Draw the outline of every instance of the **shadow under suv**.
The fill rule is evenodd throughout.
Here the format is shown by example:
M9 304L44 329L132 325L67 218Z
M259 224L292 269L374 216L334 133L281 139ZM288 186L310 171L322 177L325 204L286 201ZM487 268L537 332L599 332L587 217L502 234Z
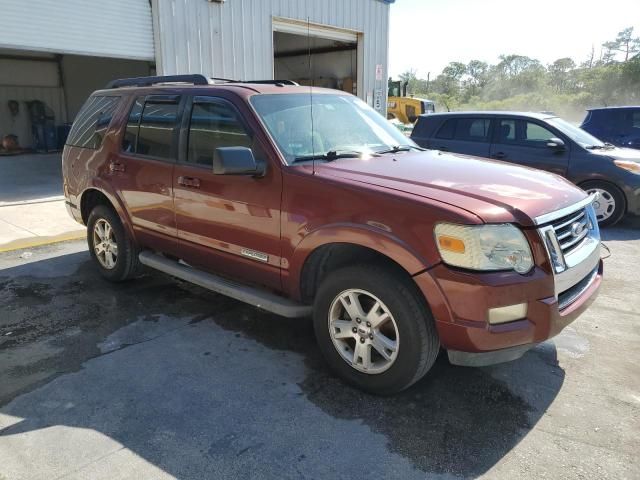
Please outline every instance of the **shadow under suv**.
M602 281L599 232L591 197L562 178L544 172L468 157L423 150L357 97L339 91L298 86L287 82L213 84L201 75L122 79L91 95L76 118L63 153L64 192L69 213L86 226L89 251L102 275L113 282L134 278L141 264L286 317L313 317L313 327L321 351L331 368L347 381L372 393L389 394L406 388L426 374L443 346L454 364L476 366L516 359L531 347L559 333L594 301Z
M462 112L440 113L420 116L410 137L421 147L489 158L544 170L563 176L589 193L599 193L594 205L600 226L609 226L618 222L627 212L640 216L640 152L604 143L583 130L556 116L542 113L499 112Z

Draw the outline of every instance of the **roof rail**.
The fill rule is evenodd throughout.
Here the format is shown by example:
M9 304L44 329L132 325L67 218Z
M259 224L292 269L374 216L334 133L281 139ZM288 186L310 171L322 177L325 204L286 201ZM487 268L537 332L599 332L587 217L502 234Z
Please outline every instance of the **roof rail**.
M284 80L260 80L244 81L240 83L257 84L283 85L298 86L300 85L296 82L291 80L282 79Z
M195 85L208 85L209 83L208 79L204 76L200 74L190 74L186 75L151 76L119 79L110 81L105 88L108 89L132 86L140 87L166 83L187 83Z

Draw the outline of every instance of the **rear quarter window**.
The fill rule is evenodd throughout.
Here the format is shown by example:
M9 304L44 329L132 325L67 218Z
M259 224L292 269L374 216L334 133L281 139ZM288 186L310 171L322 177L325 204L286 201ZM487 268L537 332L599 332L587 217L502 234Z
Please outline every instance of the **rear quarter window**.
M103 140L112 118L115 110L120 99L118 96L93 96L88 99L80 110L74 121L66 142L69 145L83 148L96 149L102 145Z

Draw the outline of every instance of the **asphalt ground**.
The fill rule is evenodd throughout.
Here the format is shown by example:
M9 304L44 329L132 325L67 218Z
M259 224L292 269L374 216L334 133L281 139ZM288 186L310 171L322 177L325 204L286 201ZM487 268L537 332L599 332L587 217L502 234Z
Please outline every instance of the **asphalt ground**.
M532 349L517 361L486 368L453 367L441 356L428 376L400 395L384 398L367 395L344 384L327 370L316 348L310 321L283 319L152 271L134 281L116 285L104 281L93 267L83 241L60 243L34 249L0 253L0 479L80 479L361 478L585 478L638 479L640 470L640 219L631 218L602 234L613 255L606 260L604 285L594 305L559 336Z

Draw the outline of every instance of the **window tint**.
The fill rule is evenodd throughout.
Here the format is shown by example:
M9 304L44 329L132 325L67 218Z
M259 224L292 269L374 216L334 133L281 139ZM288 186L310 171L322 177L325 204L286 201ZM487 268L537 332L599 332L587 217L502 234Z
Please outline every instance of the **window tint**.
M441 126L436 135L436 138L445 139L453 139L456 121L455 119L449 119Z
M135 152L136 142L140 119L144 105L144 97L137 97L130 111L123 139L122 150L126 152L133 153Z
M143 111L140 123L136 149L136 153L165 159L172 159L172 149L173 131L176 124L178 108L178 103L160 103L146 102Z
M187 162L209 166L213 165L213 158L214 150L219 147L241 146L251 148L252 141L239 119L235 110L225 102L194 103L192 110L188 141L188 149Z
M67 139L67 144L84 148L96 149L100 147L107 129L110 123L118 101L120 97L110 96L95 96L89 98L81 109L76 118Z
M503 119L500 122L498 133L499 142L511 142L515 141L516 137L516 121Z
M543 144L540 146L544 146L549 139L556 136L552 132L538 124L530 122L526 122L525 135L523 139L526 143L539 144Z
M457 140L470 141L488 142L488 138L490 122L490 119L469 118L459 118L456 123L454 138Z
M640 128L640 111L633 111L632 113L632 117L631 126L635 128Z

